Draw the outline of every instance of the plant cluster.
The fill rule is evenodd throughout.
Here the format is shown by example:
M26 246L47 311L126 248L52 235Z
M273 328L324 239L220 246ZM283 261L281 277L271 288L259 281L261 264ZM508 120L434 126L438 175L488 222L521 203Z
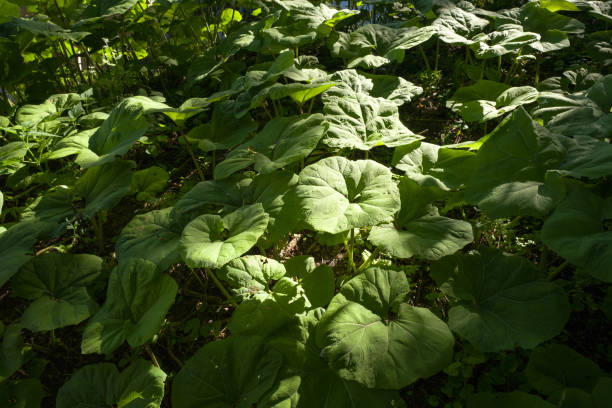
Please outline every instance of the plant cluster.
M545 0L526 2L425 0L340 2L336 4L302 0L27 0L0 0L0 182L0 405L4 407L248 408L381 407L517 407L604 408L612 398L612 349L607 342L612 328L612 144L612 37L611 1Z

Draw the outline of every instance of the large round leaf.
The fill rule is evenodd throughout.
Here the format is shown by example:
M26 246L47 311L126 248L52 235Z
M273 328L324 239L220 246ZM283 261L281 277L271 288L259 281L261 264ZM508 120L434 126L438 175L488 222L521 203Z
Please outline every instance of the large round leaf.
M23 221L0 233L0 264L2 267L0 270L0 286L4 285L19 269L23 265L30 259L33 254L32 248L34 245L40 232L42 223L36 222Z
M541 394L555 398L559 398L562 392L568 388L576 388L591 392L595 386L599 377L604 376L604 371L594 362L569 347L559 344L549 344L534 349L531 353L525 373L530 384Z
M432 268L432 275L445 293L459 300L449 311L449 327L482 351L489 352L512 349L517 345L526 348L532 348L558 334L564 326L569 316L569 305L567 296L561 287L538 276L538 269L526 259L516 256L505 254L495 249L483 247L479 251L466 255L457 254L438 261Z
M278 280L284 276L286 272L285 268L281 263L257 254L234 259L225 265L218 273L219 278L229 282L231 286L235 288L234 292L243 299L261 291L270 291L270 282Z
M607 282L612 282L612 272L609 261L612 254L612 231L607 230L604 225L605 220L610 219L611 215L606 209L607 204L605 200L589 191L581 188L573 190L559 205L553 214L547 219L542 228L542 242L572 263L584 268L587 272L598 278Z
M528 408L553 408L556 406L535 395L530 394L520 391L513 391L515 392L503 393L478 393L473 395L469 400L467 407L470 408L488 408L492 407L501 408L530 407Z
M215 166L214 175L215 179L222 179L253 164L256 171L263 174L271 172L297 162L309 155L323 136L328 127L323 115L319 114L285 117L277 117L270 121L266 125L256 136L232 150L224 161Z
M274 384L282 362L282 356L270 348L266 347L261 338L233 336L225 340L211 342L199 349L194 356L189 359L174 380L172 390L172 406L176 408L196 408L205 407L228 408L252 408L266 392L270 390Z
M33 301L22 315L21 325L31 331L45 331L79 323L87 318L96 311L98 307L87 291L87 286L93 283L101 274L103 264L102 259L96 256L83 254L78 255L55 253L47 253L34 258L22 268L20 272L13 281L13 287L16 295Z
M257 203L249 206L243 207L223 217L217 215L205 214L196 218L187 225L183 231L180 243L180 249L182 257L190 267L218 267L222 266L231 260L240 256L253 247L266 229L269 217L261 204Z
M377 268L370 268L343 286L339 294L334 297L317 328L316 337L318 346L322 348L322 354L328 361L330 367L344 379L356 381L370 388L399 389L419 379L433 375L444 368L451 361L454 339L446 324L427 309L411 306L406 299L409 288L404 272Z
M73 408L77 407L100 408L118 407L135 408L159 408L164 395L164 383L167 375L159 368L155 367L149 362L142 360L137 360L120 373L114 364L108 363L102 363L85 366L79 370L59 389L56 399L56 408Z
M402 206L393 223L373 227L368 237L370 242L393 256L400 258L408 258L415 256L431 260L435 260L447 255L451 255L473 241L472 225L468 222L449 218L438 215L437 207L433 207L430 203L439 197L439 193L434 189L419 186L411 180L405 177L400 180L399 188Z
M103 306L89 321L84 331L81 347L83 353L101 353L108 354L127 341L132 348L142 345L151 339L159 330L164 322L165 316L173 302L178 289L176 282L169 276L158 271L156 265L143 259L131 259L118 265L111 273L108 285L106 301Z
M316 230L332 233L338 233L349 229L375 225L392 220L393 215L400 207L398 188L392 180L390 169L372 160L351 161L342 157L329 157L307 167L301 172L296 191L299 207L306 223Z
M179 250L179 241L184 225L171 217L172 207L161 210L157 210L144 214L135 216L124 228L117 239L116 246L117 261L122 262L130 258L140 258L148 260L158 265L159 270L164 271L172 264L180 261Z

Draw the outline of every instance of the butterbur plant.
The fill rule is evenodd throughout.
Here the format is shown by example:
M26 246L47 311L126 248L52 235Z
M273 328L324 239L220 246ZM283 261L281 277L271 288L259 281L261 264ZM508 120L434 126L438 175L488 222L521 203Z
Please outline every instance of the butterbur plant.
M607 1L444 1L138 1L134 0L29 2L0 1L0 271L0 407L185 408L555 407L601 408L609 406L612 369L608 338L612 328L612 294L609 261L612 251L612 75L608 74L611 7Z

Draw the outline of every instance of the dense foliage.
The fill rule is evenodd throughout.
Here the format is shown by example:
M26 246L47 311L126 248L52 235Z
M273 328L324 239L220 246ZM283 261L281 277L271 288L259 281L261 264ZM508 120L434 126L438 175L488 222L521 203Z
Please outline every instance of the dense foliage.
M346 407L525 407L604 408L612 402L612 183L612 30L612 1L553 0L532 1L369 0L329 3L300 0L0 0L0 406L5 407L341 408Z

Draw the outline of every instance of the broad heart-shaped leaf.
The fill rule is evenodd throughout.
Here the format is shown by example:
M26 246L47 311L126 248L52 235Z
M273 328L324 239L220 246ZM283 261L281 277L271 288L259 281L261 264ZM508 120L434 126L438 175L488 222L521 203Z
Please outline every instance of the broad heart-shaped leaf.
M475 42L471 39L486 27L490 22L458 7L451 7L442 9L437 19L432 22L432 26L436 28L438 36L444 42L450 44L469 45Z
M43 386L38 379L29 378L29 379L19 380L15 382L6 382L0 384L0 404L8 408L16 407L31 408L37 408L41 406L41 403L44 397L48 395Z
M12 20L11 24L15 26L20 30L23 30L29 32L34 35L40 35L48 38L52 40L69 40L77 42L81 41L85 37L91 33L86 32L72 31L61 27L51 22L47 16L42 14L38 14L32 18L27 19L21 18L16 18Z
M253 132L257 129L257 125L249 114L237 119L234 115L233 111L234 107L234 101L223 101L216 104L209 122L195 127L187 134L187 138L191 141L196 142L199 148L206 151L230 149L243 142Z
M88 218L92 218L99 210L107 210L113 207L126 195L131 191L132 173L131 169L136 165L132 161L116 160L116 161L92 168L88 169L83 176L76 181L75 188L75 193L85 200L85 207L83 210L83 215Z
M391 221L394 214L400 207L400 202L398 188L392 180L390 170L385 166L371 160L363 160L353 161L337 156L325 158L304 168L299 176L299 182L295 189L299 211L308 225L315 230L334 234L354 228L369 226Z
M423 89L400 77L396 77L391 75L377 75L364 73L360 73L353 69L337 71L330 75L327 79L336 83L335 87L326 93L340 97L344 95L362 94L363 93L375 98L381 98L394 103L399 106L415 97L423 92Z
M174 300L178 287L174 279L157 270L157 266L151 262L141 259L130 259L116 266L111 273L108 284L106 301L100 310L90 319L84 331L81 347L83 354L91 353L108 354L123 344L126 339L131 347L136 347L142 345L148 341L158 332L162 325L166 314Z
M609 266L609 258L612 254L612 231L607 230L604 226L604 221L611 218L610 212L606 210L606 201L601 197L583 188L576 188L560 203L552 214L545 222L542 228L542 241L550 248L573 264L582 267L589 273L597 278L612 283L612 271Z
M434 144L418 141L409 145L397 147L394 152L393 161L394 166L405 173L407 177L423 187L435 187L445 191L457 189L471 176L475 153L463 150L440 147Z
M302 255L290 259L284 263L287 272L287 276L297 278L304 289L306 295L314 308L327 306L335 292L334 272L332 268L327 265L322 264L317 267L313 257Z
M370 407L383 407L387 408L403 406L398 392L390 390L376 389L369 389L354 381L344 380L335 373L321 356L321 349L316 345L314 332L323 312L323 309L314 309L306 314L294 316L291 320L269 335L268 342L272 348L283 354L285 364L299 373L300 381L298 392L299 396L299 402L298 407L330 407L347 408Z
M21 326L34 332L51 330L70 325L75 325L86 319L99 308L87 291L87 286L91 284L101 275L103 263L101 258L93 255L81 254L77 255L56 253L47 253L34 258L20 270L19 274L14 278L12 283L15 295L33 301L22 315Z
M535 102L538 96L538 92L535 88L528 86L510 88L508 85L490 80L479 80L473 85L460 88L456 91L451 99L446 101L446 106L462 116L462 118L468 122L477 121L481 123L486 121L503 115L517 108L518 106Z
M271 348L266 346L262 339L254 336L243 337L233 335L224 340L210 342L198 350L195 355L188 360L176 376L173 382L172 391L172 406L176 408L195 408L202 407L233 408L249 408L255 406L258 402L273 386L282 363L282 356Z
M179 240L185 224L171 216L172 207L160 210L156 210L143 214L135 216L124 228L117 239L115 248L118 261L122 262L131 258L141 258L155 263L160 271L164 271L173 264L180 261L179 248Z
M588 136L600 139L612 137L612 116L610 112L612 105L612 74L611 74L597 80L588 90L574 93L542 92L538 99L538 107L533 111L534 116L543 120L546 127L553 132L562 134L568 137Z
M612 174L612 145L610 143L586 136L576 136L572 138L563 138L561 140L567 149L567 155L559 170L557 172L578 178L585 177L595 179Z
M578 388L588 392L592 391L599 377L605 375L597 364L569 347L559 344L550 344L538 347L532 351L529 360L525 373L530 384L541 394L558 399L565 388Z
M329 89L323 96L325 118L329 123L329 129L322 142L333 148L347 148L363 150L369 150L377 146L383 146L393 147L407 144L423 138L416 135L403 125L400 119L397 104L384 98L373 97L366 93L349 88L336 86Z
M219 208L234 209L240 207L246 203L244 198L245 192L249 187L253 180L243 174L238 174L222 180L208 180L200 182L180 198L174 206L171 212L171 217L176 218L182 218L186 217L191 219L211 208Z
M180 248L181 256L190 267L212 267L217 268L242 255L257 243L257 241L266 229L269 217L265 212L261 203L251 205L240 208L223 217L217 215L205 214L194 219L184 228L180 242Z
M250 255L237 258L232 260L219 270L218 274L219 278L228 281L233 288L233 292L243 300L261 291L269 291L271 281L277 281L285 275L286 271L284 266L280 263L274 260L258 255Z
M501 56L510 53L516 52L529 44L539 41L541 37L538 33L524 32L521 25L507 24L490 33L481 33L472 37L473 43L469 46L474 52L477 58L486 59Z
M467 406L469 408L488 408L492 407L501 408L530 407L528 408L553 408L557 406L549 402L548 402L537 396L520 391L513 391L515 392L501 393L477 393L472 395L469 400Z
M107 17L124 14L137 4L138 0L104 0L100 1L96 1L88 5L81 14L81 19L78 23L82 23L84 18L88 22L92 22Z
M536 33L540 35L540 40L529 44L528 46L536 51L545 52L553 51L568 47L570 44L567 33L580 34L584 32L584 24L577 20L550 11L545 8L539 7L537 3L527 3L523 7L500 11L498 16L495 20L496 28L503 29L504 24L514 24L521 25L524 31Z
M251 98L249 108L252 109L261 106L267 98L274 100L278 100L285 97L289 97L301 106L308 100L320 94L336 84L332 82L327 82L323 83L319 82L315 82L311 83L291 83L287 84L275 83L262 89Z
M375 68L393 62L403 62L405 50L415 47L428 40L437 30L432 27L415 28L417 27L394 28L377 24L367 24L353 31L349 34L340 32L330 35L328 42L332 55L342 58L351 60L348 65L349 69L360 65L366 68ZM364 58L373 52L377 58Z
M30 259L33 254L33 247L43 227L41 222L23 221L0 233L0 264L2 267L0 270L0 287L4 285L19 269L23 265Z
M512 115L504 120L488 137L475 157L473 174L466 184L466 201L480 205L484 203L483 210L492 217L499 217L520 215L541 216L547 214L554 206L558 198L554 188L545 184L546 170L558 168L567 153L559 138L533 120L521 106Z
M6 328L2 334L2 343L0 347L0 383L1 383L13 375L21 366L23 362L23 348L24 344L22 335L21 334L21 328L19 324L11 324Z
M569 305L567 296L561 287L539 277L537 268L530 262L523 258L503 253L495 249L483 247L478 251L467 255L457 254L440 260L432 266L432 275L443 291L459 301L449 310L449 327L481 351L490 352L513 349L517 345L526 348L532 348L558 334L564 326L569 316Z
M402 258L409 258L414 256L430 260L435 260L447 255L451 255L473 241L472 225L468 222L439 216L436 208L430 209L425 208L430 200L424 201L422 209L413 208L415 201L419 201L419 198L428 195L426 188L417 185L404 177L399 184L399 190L402 204L402 208L395 218L395 223L372 227L368 240L374 245L395 257ZM435 199L436 195L432 194L431 202Z
M37 198L22 211L20 218L23 221L41 221L55 224L65 220L66 218L70 219L77 213L72 204L74 197L74 190L65 185L61 185L46 192Z
M142 360L137 360L120 373L113 363L103 363L88 365L79 370L59 389L56 399L57 408L89 407L94 408L123 407L128 408L159 408L164 395L164 383L167 375L160 369L154 366L149 362Z
M446 324L427 309L410 306L406 299L409 288L404 272L388 269L371 268L347 282L333 299L316 329L316 341L329 365L341 378L356 381L369 388L399 389L421 378L428 377L443 369L451 361L454 339Z
M223 162L219 163L215 168L214 174L215 179L224 179L235 172L252 165L258 173L265 174L297 162L309 155L323 136L328 127L324 117L320 114L283 117L277 117L268 122L264 128L254 137L231 151Z
M134 172L131 185L131 192L136 194L136 199L144 201L155 199L156 194L160 193L165 189L169 176L168 172L163 168L156 166L152 166L145 169Z
M0 175L14 174L22 165L22 161L27 153L28 149L25 143L20 141L6 143L0 146Z
M313 30L324 36L328 35L333 27L339 22L359 13L359 11L346 9L338 10L328 6L324 3L316 5L306 1L300 2L277 2L278 5L288 10L292 21L297 21L306 25Z
M297 212L293 187L298 183L298 176L290 171L283 170L259 175L254 178L253 181L244 192L244 203L261 203L264 209L269 216L269 220L266 232L261 238L260 245L266 248L276 244L287 234L295 230L299 222L299 217L296 216Z
M137 140L144 135L148 127L148 123L144 115L159 112L172 111L170 107L162 103L154 101L144 96L137 96L125 99L113 109L110 115L89 139L88 148L91 152L80 160L80 164L84 167L94 167L115 160L115 156L120 156L126 153Z

